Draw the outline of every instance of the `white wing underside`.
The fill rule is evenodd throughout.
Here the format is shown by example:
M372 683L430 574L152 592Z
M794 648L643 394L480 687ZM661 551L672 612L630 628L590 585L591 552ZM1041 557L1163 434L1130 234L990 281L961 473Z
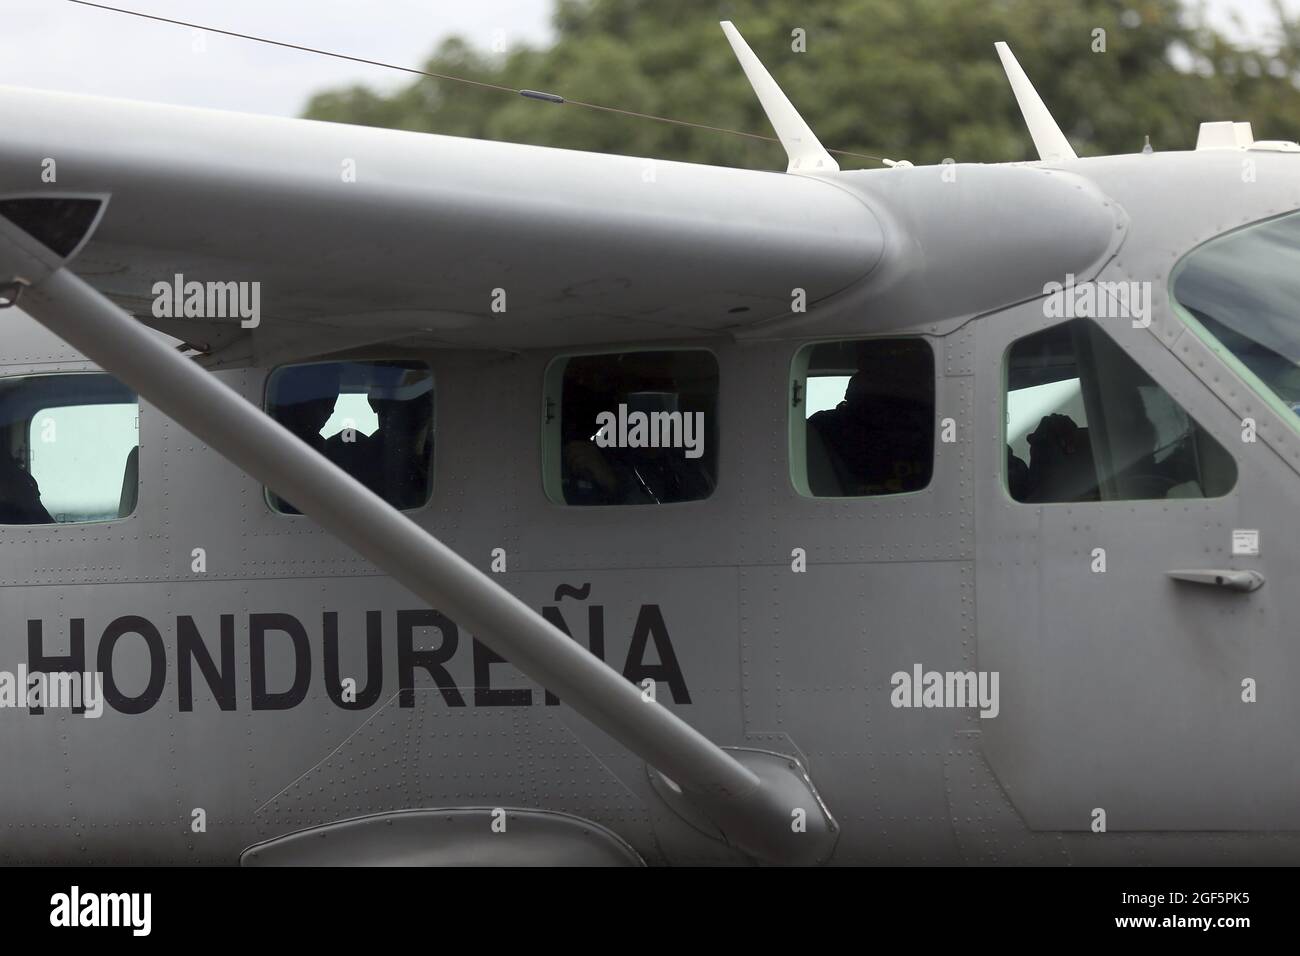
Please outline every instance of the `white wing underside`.
M210 364L237 364L377 342L507 349L726 335L786 316L797 287L812 305L861 280L881 258L881 225L855 195L818 179L387 130L0 88L0 197L96 192L110 197L98 229L70 267L145 322L212 352ZM258 281L261 289L261 327L250 333L234 318L156 319L152 287L179 274L194 281ZM56 182L42 180L47 158L56 162Z

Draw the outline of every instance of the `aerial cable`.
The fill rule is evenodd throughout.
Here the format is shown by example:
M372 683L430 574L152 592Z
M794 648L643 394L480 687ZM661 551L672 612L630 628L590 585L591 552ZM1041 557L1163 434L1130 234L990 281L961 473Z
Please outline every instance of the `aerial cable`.
M569 105L633 118L670 124L710 132L721 133L780 144L778 137L683 120L573 99L549 92L515 88L459 76L429 71L223 29L83 0L67 0L80 5L265 44L398 71L423 77L458 83L560 105ZM883 158L845 150L827 149L829 153L880 162Z

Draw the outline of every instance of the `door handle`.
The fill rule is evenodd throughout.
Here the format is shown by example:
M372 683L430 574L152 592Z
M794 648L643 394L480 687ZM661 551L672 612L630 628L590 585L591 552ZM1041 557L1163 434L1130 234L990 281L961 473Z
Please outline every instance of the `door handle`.
M1209 585L1242 592L1252 592L1263 586L1265 579L1259 572L1252 570L1226 569L1186 569L1167 571L1168 576L1176 580L1197 584Z

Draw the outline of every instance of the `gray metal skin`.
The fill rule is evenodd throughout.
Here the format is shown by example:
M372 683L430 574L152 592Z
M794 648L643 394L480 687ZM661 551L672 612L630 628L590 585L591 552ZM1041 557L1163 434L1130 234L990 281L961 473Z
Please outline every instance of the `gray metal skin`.
M692 312L690 334L603 332L585 318L544 324L550 343L525 318L464 323L462 349L408 339L347 354L421 357L432 365L437 391L434 495L411 519L482 570L501 547L510 563L497 580L531 608L555 607L584 644L589 619L603 619L607 660L621 668L640 607L659 605L690 693L690 704L659 698L713 742L798 756L841 829L829 863L1270 863L1298 861L1295 742L1300 652L1285 623L1295 619L1300 437L1179 322L1167 300L1168 272L1189 249L1234 227L1300 208L1300 159L1293 155L1228 150L1083 159L1047 170L1035 165L896 168L807 179L710 170L700 176L753 193L749 216L787 223L811 196L844 226L791 243L859 250L819 275L808 314L782 314L773 303L806 266L764 263L768 309L752 323L710 326ZM467 703L457 707L420 671L413 707L398 701L394 615L421 602L305 517L272 514L259 484L145 403L142 408L140 503L132 517L99 525L0 528L0 578L10 669L26 656L26 621L44 621L46 653L66 653L69 619L84 618L88 658L109 620L138 613L160 626L169 672L161 702L141 715L3 714L0 754L15 773L0 788L2 861L233 863L250 844L368 814L420 808L523 807L569 813L607 827L651 863L747 863L666 803L640 761L566 706L548 706L534 686L531 706L476 705L472 644L464 629L447 665ZM1042 505L1012 503L1003 486L1002 361L1011 341L1045 326L1041 287L1066 275L1150 280L1156 292L1151 329L1105 330L1237 459L1238 484L1222 499ZM554 357L632 345L709 347L721 371L719 487L707 501L653 507L573 508L553 504L542 491L542 386ZM790 482L789 381L793 354L809 341L881 334L922 334L936 349L938 416L956 420L957 442L937 442L934 481L921 493L868 499L808 500ZM306 701L288 711L249 710L248 613L289 612L307 625L314 673ZM236 615L237 709L221 713L201 680L192 713L178 711L174 618L192 614L211 646L221 613ZM996 669L1001 675L1001 713L891 707L889 675L918 663L937 670ZM346 712L327 697L322 676L322 612L339 612L341 673L366 673L365 611L382 611L384 690L374 707ZM121 300L105 266L118 253L122 274L168 276L166 250L129 257L122 236L151 229L143 180L133 213L114 222L116 190L98 234L72 267ZM93 367L49 334L6 312L5 376ZM1252 593L1170 583L1167 570L1192 567L1256 569L1269 583ZM35 192L23 151L0 152L0 195ZM268 366L216 372L227 385L260 405ZM124 640L113 667L124 687L143 687L148 660ZM60 178L59 190L111 191L122 164ZM1261 557L1230 557L1232 528L1263 528ZM270 687L288 685L291 658L270 642ZM538 251L502 239L501 261L519 266ZM530 687L506 665L492 666L492 688ZM1090 574L1089 551L1106 546L1112 571ZM1239 703L1240 678L1260 680L1259 703ZM1259 443L1240 443L1241 418L1259 421ZM591 585L585 599L557 597L559 584ZM807 549L808 573L791 572L791 549ZM193 547L208 551L207 573L189 571ZM1107 809L1108 833L1089 832L1095 807ZM564 277L601 279L601 261ZM206 833L189 827L194 808L207 811ZM635 309L638 280L617 286ZM551 164L556 150L514 154ZM1243 159L1257 163L1254 182L1241 181ZM210 214L229 196L211 193Z

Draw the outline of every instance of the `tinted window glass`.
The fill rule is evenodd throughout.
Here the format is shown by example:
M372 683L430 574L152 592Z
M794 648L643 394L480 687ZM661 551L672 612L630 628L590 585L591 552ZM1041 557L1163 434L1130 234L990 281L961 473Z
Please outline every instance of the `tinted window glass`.
M433 379L427 364L408 361L354 361L314 363L282 367L271 374L267 388L267 412L308 444L400 510L421 508L430 498L433 443ZM268 499L278 512L298 514L292 504L268 490Z
M932 476L935 417L935 389L933 351L926 341L912 338L860 340L817 344L804 349L796 360L795 405L803 409L796 422L795 448L804 450L794 458L805 468L806 493L820 497L860 497L910 492L926 488Z
M18 378L0 382L0 524L37 524L90 522L125 517L135 511L138 482L138 406L135 394L106 374L68 374Z
M558 471L558 496L553 481L547 481L553 497L571 505L616 505L663 504L708 498L716 484L718 452L717 434L718 366L713 354L700 350L628 352L567 358L551 377L559 392L558 434L550 437L559 443L559 455L548 456ZM557 404L555 397L547 397L551 407Z
M1232 457L1123 351L1091 322L1077 319L1018 340L1008 352L1006 483L1013 499L1033 503L1207 497L1226 494L1235 482L1236 468Z
M1300 325L1297 321L1297 305L1300 301L1300 213L1293 214L1242 229L1205 244L1188 255L1175 272L1171 289L1176 301L1292 411L1300 414Z

